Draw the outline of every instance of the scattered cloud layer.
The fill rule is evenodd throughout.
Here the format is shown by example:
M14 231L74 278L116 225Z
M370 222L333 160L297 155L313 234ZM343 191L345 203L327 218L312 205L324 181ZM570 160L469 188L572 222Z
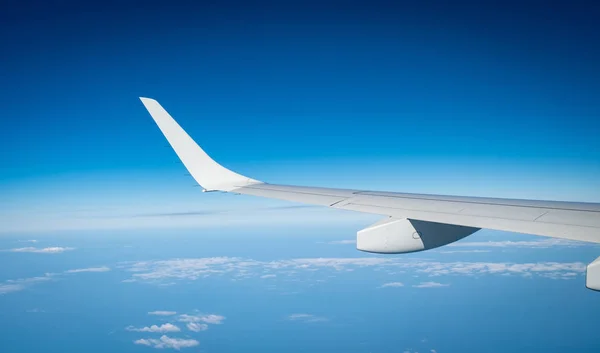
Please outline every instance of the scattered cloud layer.
M28 247L25 247L21 248L17 248L6 250L11 252L30 253L38 253L53 254L62 253L62 252L74 250L74 248L68 247L50 247L42 248Z
M153 348L162 349L172 349L179 350L183 348L188 348L198 346L199 344L198 340L192 339L172 338L164 335L157 339L150 338L144 339L139 339L134 341L134 344L148 346Z
M196 311L192 314L181 314L176 317L176 311L152 311L147 314L155 316L169 316L179 322L184 323L188 331L195 333L207 330L211 324L217 325L223 323L225 319L223 315L209 314L203 314ZM154 338L143 338L133 341L134 344L146 346L159 349L165 349L165 348L178 350L185 348L193 347L199 344L197 340L193 339L175 338L164 335L158 339ZM163 334L180 332L182 331L180 327L170 323L166 323L161 325L154 325L138 328L131 326L126 327L126 331L154 333L159 333Z
M580 262L537 262L523 263L501 262L469 262L463 261L445 262L422 259L391 257L326 258L305 258L270 261L259 261L250 259L222 257L213 257L124 263L119 266L132 273L127 282L144 282L159 283L187 280L195 280L213 276L230 275L236 280L275 274L283 280L290 280L289 277L303 271L319 271L324 270L347 271L363 268L370 268L378 271L385 270L391 273L407 272L422 276L432 277L452 275L459 276L473 276L496 275L519 276L527 277L534 276L555 279L571 279L584 273L586 265Z
M180 332L181 330L180 328L172 324L168 323L159 326L155 325L139 328L137 328L130 326L125 329L129 331L140 332L164 333L173 332Z
M451 284L444 284L437 282L421 282L420 284L414 285L413 286L413 287L418 288L435 288L446 287L450 285Z
M320 316L316 316L312 314L300 313L296 313L298 314L292 314L287 317L287 320L292 321L296 321L305 323L309 323L324 322L330 320L328 319Z

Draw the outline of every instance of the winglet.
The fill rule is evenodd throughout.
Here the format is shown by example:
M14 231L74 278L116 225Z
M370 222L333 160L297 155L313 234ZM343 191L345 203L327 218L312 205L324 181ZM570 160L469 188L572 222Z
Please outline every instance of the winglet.
M148 98L140 97L140 99L178 156L192 176L206 191L212 191L216 190L225 191L231 191L249 185L262 183L261 181L255 180L236 173L220 165L204 152L200 147L181 127L156 100Z

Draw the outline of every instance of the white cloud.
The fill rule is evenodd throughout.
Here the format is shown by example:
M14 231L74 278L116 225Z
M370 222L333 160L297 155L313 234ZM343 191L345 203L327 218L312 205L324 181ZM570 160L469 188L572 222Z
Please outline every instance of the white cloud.
M432 353L436 353L438 352L434 349L431 349L430 352Z
M196 332L204 331L208 329L208 325L206 324L201 324L193 322L189 322L191 323L187 323L186 327L191 331Z
M30 240L18 240L18 242L27 243L37 243L38 241L39 240L32 239Z
M139 339L133 342L134 344L147 346L159 349L163 349L165 348L179 350L183 348L187 348L197 346L200 344L197 340L191 339L171 338L163 334L159 339Z
M4 294L12 292L20 291L26 288L23 285L19 284L0 284L0 294Z
M421 283L417 285L413 285L413 287L420 288L433 288L446 287L450 285L448 284L444 284L436 282L421 282Z
M176 332L180 332L181 330L180 328L172 324L168 323L167 323L160 326L154 325L147 327L137 328L130 326L125 329L129 331L140 332L146 332L161 333Z
M386 283L381 286L380 288L398 287L403 287L404 285L403 283L399 282L389 282L391 283Z
M589 243L560 239L551 238L537 241L493 241L471 242L458 242L447 245L450 247L483 247L506 248L546 248L558 246L565 247L575 247L589 245Z
M353 240L347 240L331 241L326 244L337 245L355 244L356 244L356 240L352 239Z
M76 269L65 271L65 273L73 273L92 272L105 272L110 271L110 268L105 266L101 266L103 267L98 267L86 268Z
M152 346L152 344L149 339L139 339L134 341L134 344L141 345ZM156 341L158 341L157 339Z
M487 253L492 252L489 250L453 250L449 251L440 251L438 252L448 254L455 253Z
M8 251L12 252L33 253L44 253L51 254L62 253L62 252L74 250L74 248L66 247L53 247L41 248L29 247L26 247L22 248L16 248L8 250Z
M328 321L328 319L324 317L316 316L312 314L309 314L300 313L296 314L292 314L287 317L288 320L293 321L298 321L306 323L311 323Z
M45 311L45 310L37 308L33 308L35 309L29 309L25 311L28 313L44 313Z
M96 268L91 268L68 270L63 272L57 273L46 273L42 276L18 279L14 280L7 280L0 284L0 294L5 294L13 292L17 292L25 289L35 284L39 283L53 280L59 278L65 274L87 272L104 272L111 269L109 269L106 267L94 267Z
M226 317L219 315L212 314L204 315L195 315L183 314L179 316L178 321L188 323L196 323L203 322L209 324L222 324Z
M263 279L271 278L275 278L277 276L274 274L266 274L268 275L263 275L259 277Z
M55 274L51 273L48 273L43 276L25 278L14 280L8 280L1 284L0 285L0 294L5 294L13 292L21 291L34 284L38 283L52 280Z
M173 311L151 311L153 312L148 312L148 315L167 316L171 316L177 314L177 312Z

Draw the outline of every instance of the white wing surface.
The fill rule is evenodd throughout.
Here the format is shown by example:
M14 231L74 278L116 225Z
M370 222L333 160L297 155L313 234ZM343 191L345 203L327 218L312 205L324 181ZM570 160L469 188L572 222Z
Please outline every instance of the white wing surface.
M432 195L402 193L267 184L238 174L221 166L207 155L162 107L157 101L147 98L140 98L177 154L196 181L207 190L217 190L325 206L342 209L377 214L399 218L405 218L480 228L484 228L600 243L600 204L550 201L541 201Z
M252 185L260 182L246 177L229 170L217 163L205 153L156 100L145 98L140 98L143 103L178 156L195 180L208 191L218 190L225 191L231 191L242 186Z
M206 154L163 108L157 101L147 98L140 98L166 138L195 180L207 191L216 190L325 206L341 209L382 215L388 218L358 233L357 246L360 250L384 253L400 253L424 250L450 243L483 228L589 242L600 243L600 203L588 203L505 199L417 194L269 184L243 176L221 166ZM596 265L599 273L594 277L600 288L600 265Z

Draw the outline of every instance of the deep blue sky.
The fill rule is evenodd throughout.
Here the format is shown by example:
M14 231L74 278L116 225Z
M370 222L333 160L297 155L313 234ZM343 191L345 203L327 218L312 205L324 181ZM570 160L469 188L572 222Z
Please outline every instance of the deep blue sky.
M131 180L132 184L140 182L135 176L185 173L137 97L146 96L157 99L211 155L228 167L265 181L408 191L598 201L597 177L600 172L600 31L597 24L600 6L592 2L499 1L447 2L325 2L321 1L225 2L180 1L168 4L149 1L51 2L8 1L0 12L0 80L3 131L0 188L16 194L15 199L39 202L39 188L58 191L75 178ZM147 189L173 181L158 177ZM114 186L93 186L101 192L115 192ZM65 193L74 197L84 189L70 187ZM189 187L192 179L176 179Z

